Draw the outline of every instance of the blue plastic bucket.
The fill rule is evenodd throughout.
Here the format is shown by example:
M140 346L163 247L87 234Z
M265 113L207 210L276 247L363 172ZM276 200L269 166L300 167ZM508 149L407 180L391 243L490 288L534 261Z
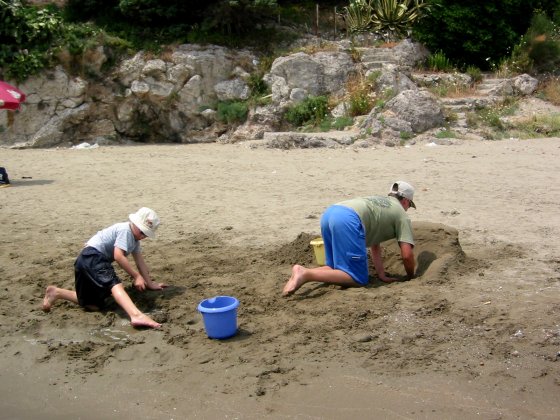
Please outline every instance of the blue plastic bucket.
M236 334L237 330L237 309L239 302L236 298L228 296L217 296L212 298L206 299L200 302L198 306L198 311L202 314L206 332L209 338L222 339L229 338Z

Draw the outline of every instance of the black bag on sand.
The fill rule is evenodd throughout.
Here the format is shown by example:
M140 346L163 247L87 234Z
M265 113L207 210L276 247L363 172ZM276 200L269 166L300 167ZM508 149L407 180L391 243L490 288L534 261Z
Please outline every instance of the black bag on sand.
M4 167L0 167L0 185L6 185L10 184L8 174Z

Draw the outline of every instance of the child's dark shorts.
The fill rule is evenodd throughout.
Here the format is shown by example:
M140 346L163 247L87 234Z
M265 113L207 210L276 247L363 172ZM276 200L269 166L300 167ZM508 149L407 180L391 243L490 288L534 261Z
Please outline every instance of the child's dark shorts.
M96 249L92 247L85 247L75 261L75 287L79 305L83 307L86 306L95 306L101 309L105 306L105 299L110 296L112 287L121 283L111 263L105 256Z

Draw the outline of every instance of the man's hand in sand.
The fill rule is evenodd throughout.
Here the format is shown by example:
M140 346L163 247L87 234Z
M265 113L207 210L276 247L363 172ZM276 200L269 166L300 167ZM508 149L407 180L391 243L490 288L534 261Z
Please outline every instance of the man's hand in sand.
M385 276L379 276L379 280L383 282L384 283L390 283L399 281L399 279L391 277Z

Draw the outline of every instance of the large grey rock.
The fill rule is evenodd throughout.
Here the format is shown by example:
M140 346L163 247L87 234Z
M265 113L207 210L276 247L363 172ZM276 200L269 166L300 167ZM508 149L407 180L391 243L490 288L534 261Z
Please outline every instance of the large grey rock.
M34 134L28 142L27 146L39 148L56 146L65 140L64 135L65 131L73 126L77 125L85 119L89 108L89 104L84 104L77 108L65 110L59 114L55 115L38 131Z
M250 95L250 91L249 87L245 81L240 78L234 78L236 79L222 81L217 83L214 87L218 100L222 101L243 100L248 99Z
M391 91L396 94L406 90L417 90L418 88L416 84L404 73L400 70L398 66L393 64L384 64L379 71L380 73L375 82L377 92L384 92ZM365 75L369 77L369 74Z
M534 78L527 74L523 74L518 76L513 79L513 86L516 93L526 96L534 93L538 86L538 79Z
M334 94L339 94L343 92L348 78L356 72L356 67L348 53L344 52L319 52L312 55L299 52L288 56L278 58L273 62L270 72L264 79L269 85L275 102L289 101L291 93L295 89L306 92L308 96L316 96ZM296 93L294 97L300 100L300 93Z
M393 49L395 55L400 66L410 68L414 68L418 64L426 60L430 53L422 44L415 42L409 39L405 39L396 45Z
M400 93L386 104L386 112L391 112L398 118L408 122L413 132L420 133L427 130L441 125L445 122L445 118L436 98L428 92L417 90L407 90Z

